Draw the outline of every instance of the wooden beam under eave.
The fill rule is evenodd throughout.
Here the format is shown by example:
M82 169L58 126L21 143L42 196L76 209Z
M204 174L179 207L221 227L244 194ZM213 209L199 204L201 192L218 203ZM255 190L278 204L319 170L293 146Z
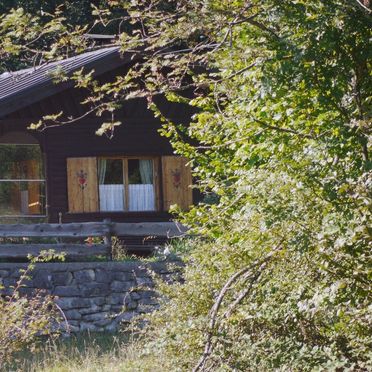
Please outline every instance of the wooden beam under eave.
M12 127L25 125L26 129L31 123L34 123L41 119L37 118L32 118L12 119L0 119L0 127L3 127L7 126ZM102 122L106 120L103 118L85 118L81 119L81 122L93 124L102 124Z
M27 126L33 122L34 120L35 122L35 118L26 119L22 118L23 119L0 119L0 127L4 127L7 126L12 127L16 126L16 127L24 125Z

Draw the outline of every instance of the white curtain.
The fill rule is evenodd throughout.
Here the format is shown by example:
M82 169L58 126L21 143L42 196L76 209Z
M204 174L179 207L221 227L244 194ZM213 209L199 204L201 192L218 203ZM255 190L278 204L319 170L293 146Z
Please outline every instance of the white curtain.
M141 184L128 184L129 202L128 211L152 211L156 210L155 205L155 195L153 181L153 165L152 160L140 159L139 162L139 168L141 180ZM100 211L122 211L125 209L124 200L124 185L120 184L104 184L107 165L106 159L98 159L98 166L99 191L100 201Z
M154 184L130 184L129 187L129 211L155 211L155 203Z
M124 185L120 184L104 184L105 180L107 165L107 159L98 159L98 175L99 187L100 207L100 211L124 211Z
M141 180L142 184L153 184L153 173L152 160L148 160L140 159L139 162L139 168Z
M105 159L98 159L98 180L100 185L103 185L104 183L106 172L107 164L107 160Z
M100 204L100 211L124 211L124 185L118 184L105 185L99 184Z
M139 159L139 169L141 180L141 184L129 184L129 211L155 211L155 195L153 181L153 164L152 160L144 159Z

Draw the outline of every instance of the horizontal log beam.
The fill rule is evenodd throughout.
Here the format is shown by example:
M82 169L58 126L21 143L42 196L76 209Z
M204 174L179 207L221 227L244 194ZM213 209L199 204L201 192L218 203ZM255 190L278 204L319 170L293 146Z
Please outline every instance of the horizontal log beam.
M6 238L15 237L74 237L76 238L104 236L109 234L110 225L100 222L88 222L86 223L53 224L8 224L0 225L0 237Z
M130 244L128 245L123 245L123 246L126 251L133 252L151 252L155 250L156 245L136 245Z
M112 235L117 236L122 236L126 235L131 236L154 236L165 237L170 238L183 236L187 232L187 228L185 226L171 222L144 222L142 223L112 223L111 227L111 231Z
M35 257L39 256L42 251L49 250L54 250L58 254L65 253L65 256L69 258L77 258L101 255L109 256L111 247L107 245L103 244L90 245L78 244L0 244L0 258L27 258L28 255Z
M86 222L82 223L52 224L8 224L0 225L0 237L5 238L42 237L65 237L70 238L99 237L111 235L114 236L155 236L171 238L185 235L187 228L179 224L172 222L155 222L133 223L117 223L95 222Z

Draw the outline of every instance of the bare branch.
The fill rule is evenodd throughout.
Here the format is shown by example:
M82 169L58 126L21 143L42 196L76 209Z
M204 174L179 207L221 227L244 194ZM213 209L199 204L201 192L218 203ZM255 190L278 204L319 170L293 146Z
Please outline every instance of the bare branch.
M208 149L217 149L226 147L232 144L243 142L252 138L252 135L248 136L247 136L225 142L223 144L217 145L211 145L197 146L196 149L201 149L199 150ZM255 135L259 135L263 132L261 130L260 132Z
M371 8L370 10L366 5L365 6L363 2L359 0L355 0L361 7L369 13L371 13L372 12ZM369 1L366 3L369 4Z
M259 267L258 271L262 272L272 258L281 248L284 239L282 239L269 254L262 259L255 262L251 265L242 269L231 276L220 291L218 296L210 312L210 319L209 328L207 334L207 339L205 345L203 354L198 363L194 368L192 372L197 372L202 370L213 349L212 337L212 333L214 329L217 322L217 315L220 308L222 304L224 298L231 287L236 281L242 277L246 281L251 275L256 273L256 271L252 272L253 269ZM255 274L251 280L253 284L260 275Z
M245 72L251 69L257 65L257 63L255 62L237 71L226 77L220 79L216 81L216 83L223 82L221 81L228 80Z
M271 28L270 28L259 22L254 19L247 18L245 21L250 24L259 28L263 31L267 32L271 34L277 39L281 39L279 35Z
M266 128L282 132L289 133L296 135L300 137L312 139L316 139L317 137L308 134L304 134L288 128L285 128L271 125L264 122L255 118L253 120L255 121Z

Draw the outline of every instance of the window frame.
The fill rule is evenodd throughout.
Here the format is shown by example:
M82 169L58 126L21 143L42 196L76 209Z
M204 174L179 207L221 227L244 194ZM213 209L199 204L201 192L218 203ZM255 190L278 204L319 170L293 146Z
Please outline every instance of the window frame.
M23 218L27 219L32 218L36 218L38 219L47 217L47 193L46 189L47 185L45 174L45 160L44 155L41 149L39 144L35 143L10 143L0 142L0 147L9 145L16 146L37 146L40 152L41 166L42 171L43 169L44 178L0 178L0 184L7 183L13 184L20 188L20 183L32 183L36 182L42 185L42 189L44 190L44 193L40 193L40 196L44 198L44 207L41 203L40 209L41 213L37 214L0 214L0 218L10 218L8 219L17 218Z
M97 163L99 159L104 159L121 160L122 162L123 179L124 193L124 209L121 211L101 211L100 209L98 213L155 213L161 211L160 184L160 179L159 172L161 164L161 156L148 156L144 155L138 156L125 156L121 155L117 156L109 156L97 156ZM128 210L129 206L129 173L128 160L132 160L151 160L153 167L153 182L155 201L155 210L132 211ZM99 207L100 197L99 186L98 189L98 205Z

